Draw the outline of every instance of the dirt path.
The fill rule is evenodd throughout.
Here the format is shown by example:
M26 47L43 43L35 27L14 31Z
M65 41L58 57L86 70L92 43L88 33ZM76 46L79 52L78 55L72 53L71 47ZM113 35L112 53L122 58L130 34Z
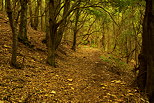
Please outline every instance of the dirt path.
M77 53L73 52L67 56L64 60L58 60L59 68L53 68L49 66L44 63L40 63L45 55L44 53L39 54L37 51L27 51L31 54L35 54L36 56L28 57L25 63L25 67L21 70L14 69L8 66L9 65L5 65L1 68L0 75L0 100L8 103L12 102L19 103L17 102L24 103L139 103L146 102L141 97L139 93L134 89L128 86L126 82L122 80L120 76L116 74L109 71L107 66L100 58L101 53L98 49L88 48L90 47L85 47L78 50Z
M59 55L57 60L58 68L53 68L46 64L46 49L45 45L40 42L44 38L44 34L40 32L36 31L29 31L29 35L32 40L32 42L35 46L35 48L31 49L27 47L20 43L19 42L18 55L18 62L25 64L22 69L15 69L9 66L9 62L11 55L11 31L9 27L9 24L0 19L1 24L0 25L0 103L141 103L146 102L138 92L138 91L129 86L129 79L124 79L126 74L121 74L121 72L118 72L119 68L113 68L105 62L100 59L101 51L87 46L84 46L78 49L77 52L70 51L68 48L63 48L65 53L59 52L58 55ZM24 63L23 61L23 57L25 57Z
M65 100L65 98L67 102L74 103L112 103L110 102L117 103L121 103L119 102L126 103L131 102L131 103L135 102L135 101L131 99L136 98L135 95L136 90L131 88L127 86L127 84L123 81L122 80L119 75L112 73L106 70L108 68L104 62L100 59L101 51L97 49L86 47L84 47L80 49L79 48L78 52L73 54L69 57L67 59L65 70L62 71L58 74L60 75L62 74L65 79L65 80L69 80L66 82L65 81L66 85L68 81L68 84L70 89L66 92L68 92L68 95L64 95L62 100ZM67 100L70 99L69 101Z

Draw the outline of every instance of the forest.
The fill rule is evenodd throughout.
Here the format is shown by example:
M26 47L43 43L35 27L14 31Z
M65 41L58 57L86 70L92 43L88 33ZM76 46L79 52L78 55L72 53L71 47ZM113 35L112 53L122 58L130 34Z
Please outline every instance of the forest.
M0 0L0 103L154 103L154 45L154 0Z

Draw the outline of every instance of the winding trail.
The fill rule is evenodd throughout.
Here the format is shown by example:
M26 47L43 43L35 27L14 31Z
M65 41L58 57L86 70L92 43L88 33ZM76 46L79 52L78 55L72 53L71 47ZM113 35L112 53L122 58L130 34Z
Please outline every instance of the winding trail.
M63 83L65 84L69 84L69 88L66 93L68 93L67 95L63 95L62 97L65 102L70 103L118 103L122 102L123 103L133 102L135 101L131 99L138 98L134 96L137 90L130 88L126 82L122 80L121 76L110 71L108 71L109 68L106 63L101 60L100 57L102 53L99 49L92 48L87 46L80 48L76 53L72 53L71 55L67 57L65 64L63 64L65 69L59 71L58 75L60 75L67 81ZM135 95L137 96L139 96L139 95Z
M18 54L20 54L17 59L21 64L23 61L23 57L25 57L24 66L22 69L15 69L9 65L9 61L11 57L11 47L12 43L11 36L11 30L8 23L7 23L2 19L0 19L0 80L0 103L61 103L147 103L145 101L137 90L129 86L129 79L126 78L126 74L128 77L129 75L125 73L119 72L119 68L114 68L104 61L100 59L102 52L98 49L85 46L80 47L75 53L68 48L64 48L64 53L60 52L58 54L59 56L57 60L58 68L53 68L45 63L46 59L46 49L45 45L40 42L44 38L44 34L42 32L36 31L29 29L28 35L32 42L35 46L35 48L31 49L27 47L20 43L19 42Z

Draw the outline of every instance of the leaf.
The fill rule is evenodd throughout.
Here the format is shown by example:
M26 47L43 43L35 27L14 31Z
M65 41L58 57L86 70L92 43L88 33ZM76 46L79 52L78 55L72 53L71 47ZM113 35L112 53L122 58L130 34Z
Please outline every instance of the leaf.
M105 87L102 87L102 89L105 89Z
M50 94L45 94L44 96L48 97L52 97L54 95Z
M73 89L75 88L71 87L72 90L75 90Z
M52 94L56 94L56 91L52 90L54 91L51 91Z
M72 85L74 84L67 84L71 86Z
M107 85L102 83L101 86L107 87Z
M129 96L133 96L135 94L131 93L126 94Z
M11 47L4 44L3 47L6 48L11 48Z
M119 80L114 80L110 82L113 83L118 83L116 84L123 82Z
M129 92L131 92L131 90L126 91Z
M122 83L120 82L122 81L119 80L115 81L115 83Z
M4 101L0 101L0 103L4 103Z
M71 82L74 80L72 79L66 79Z

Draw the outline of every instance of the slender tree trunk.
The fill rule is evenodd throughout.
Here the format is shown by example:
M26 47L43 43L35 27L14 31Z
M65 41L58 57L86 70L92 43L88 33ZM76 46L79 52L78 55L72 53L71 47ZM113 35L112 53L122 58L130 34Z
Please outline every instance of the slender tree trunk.
M6 2L7 12L10 24L12 30L13 38L12 51L11 64L13 66L17 67L17 41L18 43L17 34L17 24L14 20L13 16L13 12L11 6L11 1L10 0L6 0Z
M3 0L1 0L0 3L1 7L0 5L1 9L0 10L3 11Z
M49 33L48 35L49 31L49 8L46 7L49 7L49 0L45 0L45 6L46 6L45 10L46 8L45 12L46 10L45 15L45 24L46 24L45 28L46 36L44 40L42 40L42 43L45 43L48 48L48 41L47 41L49 38Z
M19 36L18 34L19 41L25 44L28 44L27 31L27 5L28 1L26 0L20 0L21 8L20 20L19 31Z
M74 29L73 42L72 50L76 51L76 40L78 29L78 24L80 13L79 14L79 9L77 9L75 15L75 25ZM78 5L79 8L80 4L80 2Z
M34 16L35 14L34 21L33 29L36 30L38 29L39 19L38 18L39 14L39 10L40 2L42 0L37 0L35 9L35 13Z
M41 21L41 30L44 31L45 31L45 26L44 28L45 24L45 19L44 12L43 12L45 9L44 10L45 6L45 2L46 1L42 0L40 2L40 9Z
M34 25L34 19L33 21L34 17L33 19L33 13L32 9L34 9L32 7L33 5L31 1L32 0L29 0L28 4L29 8L30 21L30 24L33 29Z
M64 20L59 26L59 28L56 42L56 50L61 42L65 29L66 25L67 27L67 22L68 18L66 16L66 19L65 17L68 11L70 8L70 0L65 0L64 8L63 15L63 19L64 17L65 19Z

